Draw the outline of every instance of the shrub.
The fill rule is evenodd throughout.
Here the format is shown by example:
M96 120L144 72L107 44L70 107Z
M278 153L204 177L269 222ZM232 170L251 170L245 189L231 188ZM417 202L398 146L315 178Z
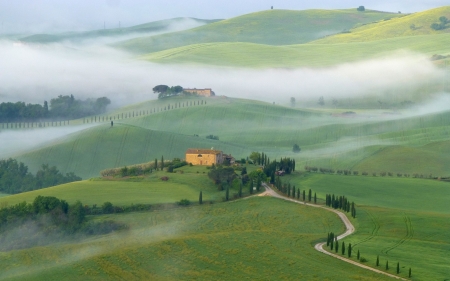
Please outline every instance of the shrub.
M160 178L162 181L167 181L170 179L166 176L164 176Z
M177 203L178 205L183 206L187 206L191 204L191 202L187 199L183 199L178 202Z
M365 263L369 261L366 259L367 258L362 257L360 258L360 262Z

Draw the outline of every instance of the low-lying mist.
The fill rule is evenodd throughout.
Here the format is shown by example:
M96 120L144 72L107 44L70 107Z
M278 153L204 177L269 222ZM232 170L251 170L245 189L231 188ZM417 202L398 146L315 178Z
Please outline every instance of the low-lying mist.
M323 68L273 69L254 69L222 68L209 66L163 65L136 60L132 55L102 46L76 47L69 47L61 45L23 45L4 40L0 45L0 97L1 101L24 101L32 103L41 103L55 96L72 94L77 98L85 99L106 96L112 100L113 106L117 107L150 99L155 99L156 95L152 93L152 88L157 84L178 85L195 88L211 88L219 95L254 99L284 104L288 104L291 97L295 98L299 104L306 100L316 100L322 96L329 100L333 98L360 98L366 95L376 95L391 90L397 95L403 95L408 99L406 90L443 80L444 71L436 67L426 57L416 54L404 52L381 58Z
M4 159L25 151L45 145L56 139L58 139L79 131L92 127L93 125L82 125L78 126L50 127L22 130L0 130L0 141L2 148L0 151L0 159Z

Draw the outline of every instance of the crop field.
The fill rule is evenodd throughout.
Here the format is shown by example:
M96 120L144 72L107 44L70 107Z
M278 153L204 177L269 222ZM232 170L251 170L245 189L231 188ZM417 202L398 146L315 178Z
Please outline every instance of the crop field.
M322 175L318 174L304 177L295 176L287 177L293 185L305 189L310 188L322 198L328 193L346 196L357 204L357 219L352 221L357 229L356 233L344 239L346 244L351 243L354 247L353 252L360 250L361 256L367 259L369 266L375 267L376 257L380 257L380 268L384 270L387 259L390 265L390 274L395 272L396 263L400 262L402 275L406 276L410 266L413 273L413 280L444 280L450 278L450 258L448 254L450 247L450 237L447 232L450 215L448 204L450 197L450 183L424 179L411 179L383 177Z
M259 68L278 67L282 68L309 67L322 67L363 60L380 58L386 56L394 57L402 54L405 50L415 53L423 54L430 57L435 54L441 54L445 55L450 53L450 34L436 34L432 35L426 35L381 39L377 41L346 43L322 44L313 42L308 44L277 46L240 42L195 43L194 44L142 55L140 59L159 63L215 65L236 67Z
M351 28L360 23L368 23L384 19L404 16L393 13L386 13L371 11L360 13L355 10L306 10L302 11L280 10L268 10L236 17L189 30L149 37L144 37L128 40L115 45L116 47L139 54L143 54L175 48L193 44L219 42L243 42L273 45L285 45L305 43L331 34L335 34Z
M450 172L447 168L450 161L450 156L444 152L448 149L450 136L450 114L446 112L415 117L399 116L380 116L376 118L365 118L363 112L359 118L338 118L323 112L290 108L267 103L236 99L217 99L208 99L207 104L172 109L135 117L117 120L112 128L104 123L58 140L43 147L17 156L18 159L28 165L31 171L35 171L44 163L55 165L63 172L74 172L85 179L98 176L100 171L104 169L151 161L162 156L166 159L183 158L186 148L205 147L214 147L232 155L238 159L245 158L253 151L261 151L267 153L270 158L289 157L295 158L299 168L306 164L335 169L340 168L371 172L379 172L389 168L386 172L430 174L437 176L449 176ZM110 116L120 116L125 112L152 110L177 103L181 104L192 99L169 99L165 101L152 101L112 112ZM301 146L302 152L297 154L292 152L292 146L296 143ZM212 140L205 137L212 134L218 136L220 140ZM421 161L409 161L416 157L420 157ZM76 124L79 120L71 123Z
M185 167L176 169L177 173L155 172L145 177L135 177L110 180L98 178L89 180L70 183L43 189L18 194L5 197L0 197L0 205L7 205L11 206L24 201L31 203L38 195L47 196L54 196L60 199L63 199L72 204L79 200L84 204L92 206L94 204L99 206L108 201L117 206L129 206L133 204L153 204L174 203L183 199L187 199L194 203L198 203L199 191L203 191L203 199L205 202L212 201L221 201L225 196L225 191L218 191L217 188L207 176L208 170L204 167ZM164 176L170 177L168 181L163 181L159 179ZM231 197L236 190L230 189ZM243 190L244 195L248 194L248 190ZM183 174L179 173L183 170Z
M274 198L258 197L234 202L151 212L103 216L95 219L111 219L127 223L130 227L129 231L77 242L0 253L0 279L15 280L75 280L82 276L86 280L140 280L144 279L163 280L181 280L189 279L204 280L233 278L238 279L248 278L262 280L275 275L277 279L334 280L390 280L387 278L336 260L315 251L312 246L315 242L324 238L329 231L342 232L344 227L335 214L323 210L302 206Z
M446 6L411 14L403 17L393 18L389 20L380 21L376 23L364 25L351 30L351 33L340 34L327 37L316 41L313 43L323 43L327 44L369 41L379 40L389 38L408 36L426 35L435 34L449 33L450 29L445 29L437 31L430 28L431 24L438 22L440 17L443 16L450 17L450 6Z

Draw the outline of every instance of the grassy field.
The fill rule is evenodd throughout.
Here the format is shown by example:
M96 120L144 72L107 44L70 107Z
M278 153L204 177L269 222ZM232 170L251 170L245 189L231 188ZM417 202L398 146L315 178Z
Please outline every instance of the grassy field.
M267 103L236 99L219 98L207 100L207 104L178 108L125 119L116 120L113 128L106 124L97 126L66 137L48 144L43 147L17 156L19 160L27 164L31 171L35 171L44 163L55 165L64 173L72 171L84 178L95 177L103 169L147 162L163 156L167 159L183 158L186 148L205 147L214 147L232 155L238 159L245 158L253 151L262 151L268 154L270 158L291 157L295 158L299 167L307 164L327 168L355 169L360 171L377 172L390 168L389 172L432 174L438 176L448 176L450 172L447 167L450 162L450 156L445 152L449 144L450 128L448 124L450 113L446 112L415 117L374 115L370 119L362 113L355 118L337 118L321 112L284 107ZM163 101L151 101L113 112L110 116L121 116L124 112L153 110L170 104L191 102L192 99L171 99ZM292 146L296 143L300 145L302 152L298 154L292 152ZM219 136L219 140L210 140L205 137L211 134ZM409 161L416 157L420 157L421 161Z
M130 231L69 244L59 244L23 250L0 253L0 279L5 280L78 280L82 275L84 280L141 280L145 279L160 280L220 280L229 279L240 280L248 278L259 280L273 279L282 280L304 279L309 280L388 280L387 278L333 259L314 250L313 244L331 231L338 233L343 231L343 226L335 214L321 210L305 207L277 199L260 197L229 203L225 203L163 211L103 216L97 219L113 219L130 225Z
M71 204L79 200L84 204L92 206L94 204L99 206L108 201L117 206L128 206L132 204L153 204L174 203L183 199L187 199L194 203L198 202L199 192L203 191L203 201L221 201L225 196L225 191L218 191L217 188L207 176L208 170L204 167L192 167L187 166L176 169L177 173L170 173L158 171L144 177L134 177L123 179L104 179L98 178L85 181L75 182L34 191L4 197L0 197L0 204L10 206L24 201L31 203L38 195L47 196L54 196L60 199L64 199ZM159 179L164 176L170 177L168 181L163 181ZM230 196L238 191L231 189ZM243 190L244 195L248 194L248 190Z
M278 67L282 68L309 67L321 67L389 56L397 57L404 51L416 52L430 57L435 54L450 55L450 34L434 34L432 35L410 36L384 39L376 41L364 42L324 44L315 43L284 46L275 46L260 44L240 42L224 42L204 43L192 42L192 44L143 55L139 58L158 63L212 65L257 68Z
M142 34L141 37L147 33L162 33L167 32L176 25L179 29L178 25L186 24L186 21L190 21L191 25L194 21L197 25L203 25L218 21L219 20L209 20L190 18L175 18L173 19L163 20L141 24L139 25L129 27L101 29L97 30L81 32L69 32L57 34L36 34L20 38L20 41L31 43L39 43L43 44L50 43L66 42L69 41L74 43L103 38L108 37L112 38L116 37L120 39L124 36L140 36L137 34Z
M315 174L304 176L290 176L284 178L302 189L311 189L323 199L326 193L333 193L337 195L344 195L357 204L357 219L353 221L357 230L355 234L345 239L345 244L352 243L354 255L359 249L362 256L368 260L367 264L374 267L377 255L380 255L380 268L384 269L387 259L390 265L390 273L395 272L396 263L400 262L402 275L406 276L410 266L413 273L413 280L447 280L450 276L450 258L448 254L450 247L450 237L447 233L448 220L450 219L450 211L448 207L448 201L450 197L450 183L423 179L386 178L367 176L344 176Z
M328 44L343 43L356 42L380 40L388 38L397 38L407 36L427 35L448 33L450 32L450 28L436 31L430 27L434 23L438 23L441 16L445 16L450 19L450 6L446 6L411 14L403 17L395 18L361 26L351 30L351 33L340 34L328 37L318 40L312 43L321 43Z
M384 19L402 16L402 15L369 11L362 13L357 12L355 8L351 10L305 10L301 11L281 10L270 10L253 13L225 20L189 30L156 36L136 38L116 44L118 48L140 54L165 50L193 44L219 42L243 42L274 45L300 44L315 40L327 35L334 34L347 30L359 23L368 23Z

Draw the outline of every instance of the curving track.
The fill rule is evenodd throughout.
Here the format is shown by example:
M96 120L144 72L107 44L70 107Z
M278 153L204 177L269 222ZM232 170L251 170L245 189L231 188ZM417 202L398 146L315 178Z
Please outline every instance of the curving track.
M350 235L355 232L355 228L345 214L337 210L331 209L321 206L299 201L294 199L285 197L277 193L265 183L261 185L263 185L266 191L258 196L270 196L278 198L296 203L318 208L321 208L328 211L336 213L340 218L346 227L346 231L342 234L337 237L338 240L342 239ZM334 254L325 250L323 247L326 242L322 242L315 245L315 249L320 252L362 268L400 280L409 280L404 278L391 274L385 272L362 264L339 255Z

